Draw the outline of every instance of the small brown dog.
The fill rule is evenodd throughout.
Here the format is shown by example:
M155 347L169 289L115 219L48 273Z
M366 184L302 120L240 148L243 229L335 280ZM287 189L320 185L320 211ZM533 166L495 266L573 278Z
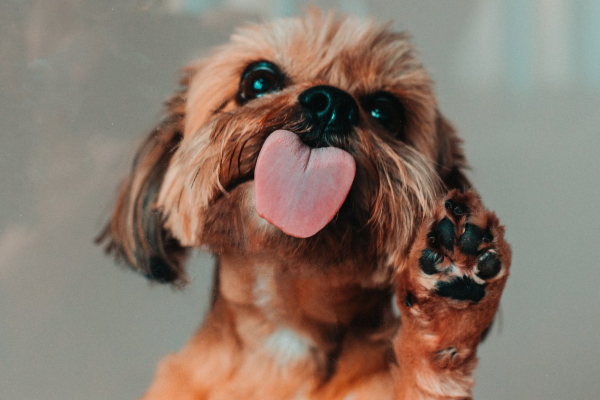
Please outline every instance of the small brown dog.
M311 11L307 16L243 28L211 56L185 69L181 90L167 104L167 116L141 145L131 174L122 185L111 221L100 239L108 241L108 250L151 279L181 285L187 281L182 264L189 248L208 248L218 259L212 308L202 327L184 349L161 362L155 380L143 399L470 399L478 342L493 320L508 273L511 254L496 216L484 209L462 172L466 163L456 133L438 110L430 79L404 33L393 33L370 22ZM401 312L401 325L391 306L394 292Z

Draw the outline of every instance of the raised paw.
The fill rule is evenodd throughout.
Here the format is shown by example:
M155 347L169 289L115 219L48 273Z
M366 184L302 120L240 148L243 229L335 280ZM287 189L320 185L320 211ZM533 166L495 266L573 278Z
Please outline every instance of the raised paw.
M401 310L403 325L408 325L436 338L434 359L444 360L442 364L462 354L472 354L484 331L492 323L509 270L511 254L509 246L504 240L504 230L494 213L488 211L483 207L479 198L474 192L451 191L440 203L433 216L421 225L406 262L398 273L396 283L398 302Z
M473 192L461 193L453 190L439 206L434 216L423 225L412 249L404 278L408 280L398 284L408 284L410 290L405 290L407 296L421 302L437 296L448 298L457 302L448 304L463 308L460 302L479 302L495 287L494 282L505 281L510 263L510 251L503 238L504 230L500 225L496 216L483 208L478 196Z

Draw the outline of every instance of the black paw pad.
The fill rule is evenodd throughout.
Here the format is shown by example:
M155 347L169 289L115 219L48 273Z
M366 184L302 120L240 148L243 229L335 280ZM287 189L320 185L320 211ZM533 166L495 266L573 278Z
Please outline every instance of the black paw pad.
M437 236L441 245L450 251L452 251L454 246L454 242L456 237L456 229L454 224L446 217L440 221L436 229Z
M449 282L439 282L436 286L437 292L440 296L447 297L457 300L468 300L476 302L480 301L485 295L485 286L478 284L468 277L465 276L457 278Z
M491 242L491 233L487 230L485 231L479 227L468 222L465 226L465 230L459 239L459 245L461 249L462 253L469 255L477 255L479 251L479 246L485 239L486 243Z
M501 268L501 262L498 258L496 254L492 252L488 252L481 257L478 262L478 271L477 276L484 280L493 278L500 272Z
M440 254L433 251L429 249L425 249L422 253L422 255L419 260L419 264L423 272L429 275L431 275L439 272L435 266L443 261L443 256Z

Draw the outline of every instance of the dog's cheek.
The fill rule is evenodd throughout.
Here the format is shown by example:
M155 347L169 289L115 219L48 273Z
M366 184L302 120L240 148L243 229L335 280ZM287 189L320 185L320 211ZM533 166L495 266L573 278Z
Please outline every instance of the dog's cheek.
M172 164L166 174L160 193L158 203L159 207L163 212L166 217L164 223L165 227L185 246L195 246L198 239L197 234L199 233L197 228L200 209L193 210L193 200L191 194L184 190L185 186L185 177L186 171L183 171L177 162Z
M165 217L164 226L185 246L194 247L200 245L206 212L212 200L217 197L219 190L217 149L208 139L208 133L198 132L197 136L184 138L172 158L164 177L158 197L157 205Z

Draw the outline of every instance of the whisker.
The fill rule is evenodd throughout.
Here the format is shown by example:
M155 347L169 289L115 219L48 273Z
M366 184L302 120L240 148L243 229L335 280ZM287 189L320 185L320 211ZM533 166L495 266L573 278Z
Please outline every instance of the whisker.
M191 188L192 190L195 183L201 169L202 165L199 165L197 169L196 170L193 180L190 186L190 190Z
M238 174L240 175L242 174L241 169L241 158L245 147L252 137L248 137L243 143L241 148L238 154Z

